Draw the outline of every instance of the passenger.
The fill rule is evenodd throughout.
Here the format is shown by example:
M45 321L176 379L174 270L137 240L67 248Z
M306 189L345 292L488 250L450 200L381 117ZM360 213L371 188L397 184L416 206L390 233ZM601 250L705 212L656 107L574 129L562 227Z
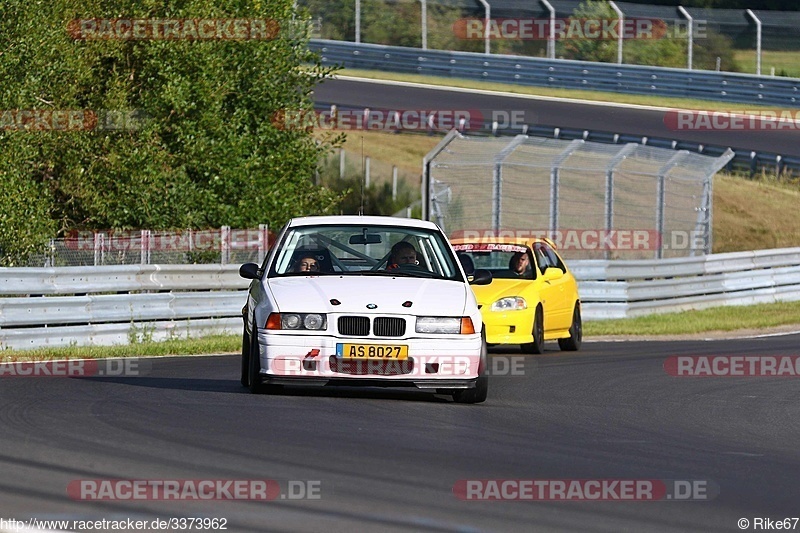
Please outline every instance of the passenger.
M419 265L419 263L416 250L412 244L406 241L400 241L393 246L391 250L390 257L388 261L387 270L397 269L401 265Z
M307 255L302 257L296 261L295 266L294 264L293 272L319 272L319 264L316 258L311 255Z
M458 258L461 264L466 275L470 276L474 274L475 269L473 260L470 256L464 253L459 253Z
M532 278L532 271L530 261L527 253L523 252L516 252L509 262L509 268L512 272L514 274L519 277Z

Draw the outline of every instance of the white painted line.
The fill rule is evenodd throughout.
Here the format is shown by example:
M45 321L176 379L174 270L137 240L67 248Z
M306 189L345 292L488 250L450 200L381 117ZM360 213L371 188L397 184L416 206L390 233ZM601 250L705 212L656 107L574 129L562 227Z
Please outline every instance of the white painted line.
M666 107L648 106L637 104L628 104L570 98L513 93L513 92L445 86L441 85L430 85L422 83L375 79L352 76L333 75L332 78L339 80L371 83L413 88L417 88L444 91L507 97L544 101L552 101L604 107L658 111L671 111L677 108Z
M749 336L737 337L743 339L752 339L774 337L800 334L800 329L795 331L779 332L773 333L761 334L757 334Z
M438 85L430 85L422 83L387 80L341 75L334 75L330 77L339 80L350 81L434 90L505 97L550 102L560 102L591 106L664 112L677 111L689 111L724 114L728 114L732 117L753 118L759 120L780 123L797 123L800 130L800 123L796 120L779 117L772 118L761 115L734 112L736 108L732 105L729 111L715 111L699 109L686 109L678 107L665 107L591 100L573 98L523 94L505 91L497 91L482 89L476 89ZM735 104L741 110L745 109L748 104ZM769 112L765 107L764 113Z

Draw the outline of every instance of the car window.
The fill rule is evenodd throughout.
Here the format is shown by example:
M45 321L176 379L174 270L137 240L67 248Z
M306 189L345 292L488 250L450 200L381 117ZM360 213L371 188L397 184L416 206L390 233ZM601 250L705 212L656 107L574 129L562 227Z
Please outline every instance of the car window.
M534 243L534 253L539 270L542 274L550 266L556 266L552 264L549 256L546 252L544 243Z
M464 281L457 266L457 259L454 255L445 236L439 230L398 226L330 225L289 227L281 238L270 260L269 277L299 275L392 275L449 279Z
M469 265L475 269L490 270L493 278L506 279L536 279L537 275L536 269L532 267L533 264L531 250L524 245L501 243L466 243L453 245L461 259L462 264ZM522 272L516 272L513 268L514 259L521 254L525 255L531 267Z
M548 245L543 243L541 247L548 260L548 266L556 267L566 273L566 268L564 264L553 248Z

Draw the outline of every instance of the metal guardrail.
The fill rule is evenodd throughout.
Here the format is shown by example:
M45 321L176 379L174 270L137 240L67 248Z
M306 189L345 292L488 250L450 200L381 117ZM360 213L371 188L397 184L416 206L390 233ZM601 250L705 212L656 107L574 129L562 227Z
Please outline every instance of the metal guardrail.
M248 281L238 276L238 265L201 264L197 265L132 265L42 268L1 268L0 274L0 348L15 348L19 349L76 345L104 345L202 336L212 334L241 334L241 309L245 302Z
M735 103L779 105L791 108L800 107L800 79L783 77L770 77L745 74L566 60L555 60L529 57L422 49L315 39L310 42L310 49L321 53L323 65L343 65L347 67L470 79L512 84L570 89L593 90L620 93L704 99Z
M134 265L120 267L0 268L0 284L4 297L0 297L0 348L29 348L95 344L104 345L218 334L241 334L241 307L245 301L247 281L238 277L237 266L203 265ZM584 318L590 320L628 317L718 306L800 300L800 248L718 254L689 258L626 261L578 260L569 263L578 280Z
M579 283L579 290L586 319L620 318L729 305L745 305L800 300L800 247L709 255L692 258L680 258L656 260L610 261L596 260L572 261L570 265Z

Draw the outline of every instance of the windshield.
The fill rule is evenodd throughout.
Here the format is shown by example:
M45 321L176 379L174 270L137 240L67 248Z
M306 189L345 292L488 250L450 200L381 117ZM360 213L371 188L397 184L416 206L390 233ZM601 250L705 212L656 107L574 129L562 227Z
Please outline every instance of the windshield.
M445 237L437 230L397 226L333 225L318 226L302 226L288 229L276 250L268 277L315 275L376 275L422 277L464 281Z
M453 246L464 268L465 273L469 276L476 269L483 269L491 271L493 279L499 278L512 279L535 279L536 275L535 263L528 247L524 245L495 243L470 243L466 244L457 244Z

